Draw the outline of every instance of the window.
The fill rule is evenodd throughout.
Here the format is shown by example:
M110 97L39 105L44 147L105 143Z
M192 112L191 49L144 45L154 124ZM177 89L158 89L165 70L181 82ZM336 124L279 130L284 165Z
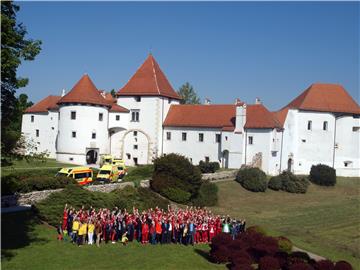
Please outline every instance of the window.
M251 145L253 144L253 136L249 136L248 139L248 144Z
M302 142L305 143L306 141L306 139L302 139Z
M139 122L139 110L132 110L131 115L131 121L134 122Z
M312 130L312 121L308 121L307 128L308 130Z
M183 132L182 135L182 141L186 141L187 137L187 133L185 132Z
M172 100L170 99L168 99L168 104L170 104Z
M353 128L352 126L352 131L355 132L359 131L360 129L360 127L354 126Z
M99 113L99 121L103 121L103 113Z
M71 120L75 120L76 118L76 111L71 111Z
M96 139L96 133L94 131L92 134L92 139Z
M36 137L39 137L39 129L36 129Z
M127 159L131 159L131 154L127 153L127 155L126 153Z
M216 143L220 143L221 141L221 134L216 134L215 137L216 135L215 139Z
M137 167L138 163L138 158L133 158L134 163Z
M166 132L166 138L167 140L171 140L171 132Z
M73 161L73 157L71 157L70 156L69 161Z
M31 122L34 122L34 117L35 116L31 115Z
M120 115L116 115L116 121L119 121L120 119Z
M54 127L50 128L53 130L54 130Z
M133 136L137 136L137 131L133 131Z
M140 96L136 96L135 98L136 102L140 102L141 101L141 97Z
M199 142L203 142L204 140L204 134L203 133L199 133Z
M352 167L350 166L352 163L352 161L344 161L344 167Z
M205 157L205 162L208 163L210 161L208 156Z
M138 149L138 145L133 145L133 147L136 151Z
M72 131L72 138L76 138L76 132L74 131Z
M329 122L325 121L323 123L323 129L324 131L328 130L328 123Z

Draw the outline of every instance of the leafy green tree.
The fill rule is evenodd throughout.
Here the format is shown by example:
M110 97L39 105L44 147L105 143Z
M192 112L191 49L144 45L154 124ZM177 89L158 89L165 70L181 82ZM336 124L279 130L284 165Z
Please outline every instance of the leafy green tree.
M177 92L181 98L181 104L200 104L200 99L197 95L192 85L188 82L184 83Z
M113 98L116 98L116 92L113 88L110 92Z
M17 70L22 61L29 61L34 60L35 56L38 55L41 49L41 41L24 38L27 33L25 26L23 24L16 21L16 14L19 10L19 6L14 5L12 1L2 1L1 4L1 108L1 129L2 133L1 140L1 151L3 156L7 156L10 155L20 137L20 132L18 128L14 129L13 122L19 117L18 102L15 96L16 90L27 85L28 81L28 78L22 78L17 76Z

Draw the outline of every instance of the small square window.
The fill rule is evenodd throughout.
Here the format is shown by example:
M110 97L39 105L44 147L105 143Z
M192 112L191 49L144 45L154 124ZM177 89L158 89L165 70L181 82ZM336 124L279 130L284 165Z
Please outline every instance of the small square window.
M69 161L73 161L73 157L71 157L70 156Z
M205 162L207 162L207 164L210 160L208 156L205 157Z
M131 121L134 122L139 122L139 110L132 110L131 113Z
M92 139L96 139L96 133L93 132L92 135Z
M324 131L328 130L328 123L329 122L325 121L323 123L323 129Z
M76 132L74 131L72 131L72 138L76 138Z
M54 130L54 127L50 128L53 130Z
M31 115L31 122L34 122L34 117L35 116Z
M39 137L39 129L36 129L36 137Z
M186 141L187 137L187 133L185 132L183 132L182 135L182 141Z
M248 144L251 145L253 144L253 136L249 136L248 139Z
M360 127L354 126L353 128L352 126L352 131L355 132L359 131L360 129Z
M103 121L103 113L99 113L99 121Z
M137 131L133 131L133 136L137 136L138 132L137 134Z
M131 159L131 154L127 153L127 155L126 153L127 159Z
M133 147L136 151L138 149L138 145L133 145Z
M203 133L199 133L199 142L203 142L204 140L204 134Z
M221 141L221 134L216 134L216 138L215 136L216 143L220 143Z
M75 120L76 118L76 111L71 111L71 120Z
M116 115L116 121L119 121L120 119L120 115Z
M166 132L166 138L167 140L171 140L171 132Z
M136 102L140 102L141 101L141 97L140 96L136 96L135 98Z

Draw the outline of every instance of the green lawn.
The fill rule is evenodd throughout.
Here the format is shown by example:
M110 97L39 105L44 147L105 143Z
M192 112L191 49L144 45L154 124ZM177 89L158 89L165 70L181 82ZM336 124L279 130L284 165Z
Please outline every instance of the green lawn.
M62 163L57 161L54 159L47 159L44 161L40 161L36 160L27 162L26 160L14 160L12 165L2 167L1 170L2 175L7 175L16 171L16 172L24 170L24 171L28 170L37 169L58 168L64 167L75 166L72 164Z
M189 246L169 245L143 246L137 243L131 243L127 246L123 246L118 243L104 245L99 248L95 246L86 246L78 247L66 242L60 242L56 240L56 230L43 224L39 224L31 219L30 213L19 213L15 214L3 214L2 217L2 269L83 269L87 270L92 269L138 269L142 270L153 269L227 269L224 265L211 264L207 260L208 245L194 246L196 247Z
M360 183L360 178L339 178L336 187L322 187L310 185L307 194L292 194L280 191L268 190L264 193L253 193L245 190L236 182L221 182L217 184L219 188L219 205L211 208L214 212L246 219L248 224L259 224L275 235L283 235L289 238L299 247L334 260L346 259L360 270L360 199L359 195Z

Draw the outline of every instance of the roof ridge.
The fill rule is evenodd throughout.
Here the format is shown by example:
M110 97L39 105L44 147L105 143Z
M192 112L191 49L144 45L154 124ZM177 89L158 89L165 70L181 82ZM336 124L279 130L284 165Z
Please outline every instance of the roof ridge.
M154 78L157 90L160 96L160 93L161 95L157 80L157 77L154 65L154 57L153 59L152 55L150 55L151 59L152 67L154 75Z

